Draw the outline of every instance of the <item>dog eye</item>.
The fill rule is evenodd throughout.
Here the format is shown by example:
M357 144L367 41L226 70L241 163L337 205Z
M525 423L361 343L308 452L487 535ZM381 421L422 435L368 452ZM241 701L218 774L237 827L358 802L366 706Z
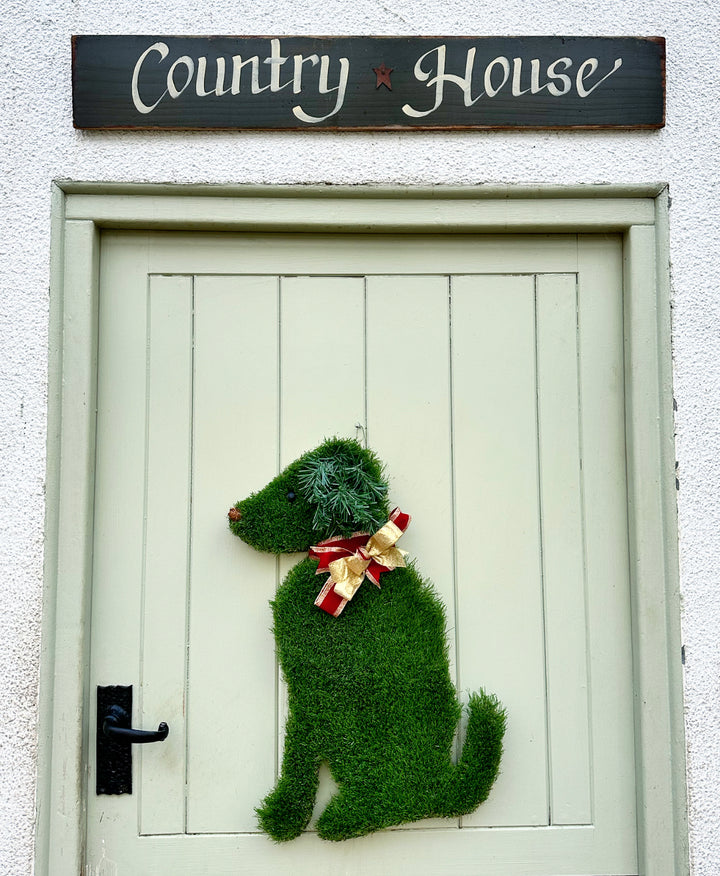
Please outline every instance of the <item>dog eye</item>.
M291 490L287 492L287 498L289 502L294 502L296 495L294 491Z

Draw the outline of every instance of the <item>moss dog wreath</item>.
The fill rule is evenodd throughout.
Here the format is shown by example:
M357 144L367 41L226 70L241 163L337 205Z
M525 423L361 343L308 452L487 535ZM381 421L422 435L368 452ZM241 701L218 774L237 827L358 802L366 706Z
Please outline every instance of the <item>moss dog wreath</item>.
M326 761L339 788L316 822L319 837L335 841L361 836L386 827L429 817L456 817L471 812L486 799L499 769L506 715L495 697L480 691L470 697L466 737L458 763L452 764L451 749L461 710L449 673L444 607L437 596L395 545L411 518L397 509L390 514L383 468L376 456L353 440L331 439L299 458L259 492L237 503L228 513L231 531L257 550L275 553L310 551L310 555L290 570L272 602L277 649L290 694L282 772L275 788L257 809L260 826L276 841L292 840L306 828L312 814L321 762Z

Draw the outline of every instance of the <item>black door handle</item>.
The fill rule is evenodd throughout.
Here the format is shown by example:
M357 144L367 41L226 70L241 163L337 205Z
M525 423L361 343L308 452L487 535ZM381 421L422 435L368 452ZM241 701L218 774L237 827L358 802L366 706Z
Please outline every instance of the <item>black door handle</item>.
M102 730L104 735L116 740L120 740L130 743L139 744L163 741L167 738L170 730L166 722L160 722L157 731L147 731L130 728L130 715L120 705L110 705L107 710L102 723Z

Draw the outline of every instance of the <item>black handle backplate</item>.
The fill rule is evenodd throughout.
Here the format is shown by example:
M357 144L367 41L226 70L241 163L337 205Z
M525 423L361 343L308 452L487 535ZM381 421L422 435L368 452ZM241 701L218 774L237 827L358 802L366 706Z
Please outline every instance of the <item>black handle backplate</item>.
M163 741L168 735L168 725L164 722L160 724L157 731L136 730L131 727L132 703L132 686L97 686L97 721L96 744L97 759L96 778L96 794L132 794L132 744Z
M112 706L118 706L128 713L132 714L132 686L97 686L97 722L96 745L97 758L96 775L96 794L132 794L132 764L131 745L108 737L103 733L104 717Z

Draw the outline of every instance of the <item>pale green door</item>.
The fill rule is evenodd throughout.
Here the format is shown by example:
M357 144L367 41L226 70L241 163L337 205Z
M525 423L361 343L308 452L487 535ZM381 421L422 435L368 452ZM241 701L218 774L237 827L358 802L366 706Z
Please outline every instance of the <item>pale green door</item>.
M621 239L615 235L261 235L106 232L102 241L91 692L99 685L134 685L134 727L171 726L166 742L134 748L134 794L95 797L94 743L89 746L88 873L139 876L143 874L496 874L500 876L636 873L635 781L625 472ZM275 661L268 599L295 558L260 555L229 534L224 516L231 503L266 484L289 461L330 435L357 436L380 454L391 478L391 501L414 516L403 542L447 604L451 665L461 698L481 686L497 694L509 711L502 774L486 804L461 822L433 820L339 844L324 843L311 832L280 846L258 833L252 809L275 783L285 715L284 689ZM320 796L333 793L327 776Z

